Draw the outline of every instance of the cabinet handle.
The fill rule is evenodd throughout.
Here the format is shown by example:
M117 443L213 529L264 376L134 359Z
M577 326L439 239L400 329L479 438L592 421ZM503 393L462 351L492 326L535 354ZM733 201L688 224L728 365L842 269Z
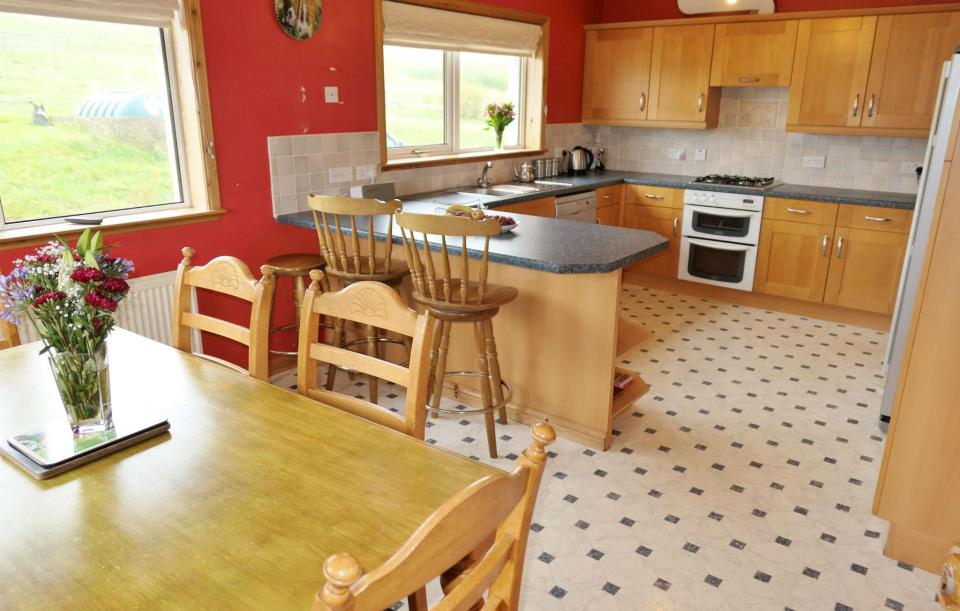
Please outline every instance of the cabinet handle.
M678 221L678 217L673 218L673 236L677 238Z
M740 82L745 83L759 82L759 77L749 76L745 77L741 77L737 80Z
M653 200L663 200L664 196L660 195L656 195L648 193L647 192L644 196L648 199Z
M852 109L852 116L857 117L859 112L860 100L860 94L857 94L854 101Z
M874 114L875 102L875 94L871 94L868 102L867 109L867 116L871 118Z
M789 208L789 206L786 210L790 213L803 215L807 215L811 214L811 211L805 209L793 208Z
M646 100L646 94L641 92L640 97L640 107L639 109L641 112L645 110Z
M611 199L612 197L612 195L610 194L604 194L602 197L605 199Z
M601 222L599 218L596 218L595 221L596 224L601 224Z
M826 258L828 250L829 235L825 234L823 237L821 251L821 255Z
M697 109L698 113L702 113L703 111L703 106L705 95L705 94L701 92L698 97L697 102Z
M836 255L837 259L842 259L843 239L844 238L840 237L837 240L837 250Z
M879 222L883 223L886 222L890 222L892 219L884 217L868 216L864 216L864 219L868 221L875 222Z

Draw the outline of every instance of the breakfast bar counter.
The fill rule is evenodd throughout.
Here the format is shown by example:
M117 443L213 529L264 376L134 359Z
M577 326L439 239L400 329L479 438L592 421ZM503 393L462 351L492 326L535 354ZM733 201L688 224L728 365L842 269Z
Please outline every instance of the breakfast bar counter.
M518 224L513 232L491 238L489 253L489 282L519 288L519 298L503 307L493 320L502 374L513 390L507 407L510 418L527 423L548 419L560 434L600 450L611 445L613 418L649 389L637 372L617 369L618 357L649 337L650 332L636 322L618 316L622 269L666 249L669 240L653 232L507 213L495 212L499 215L513 216ZM476 362L472 334L465 324L453 326L447 370L475 370ZM448 378L444 394L466 405L480 405L479 391L472 378ZM315 230L312 212L303 212L278 216L279 222ZM435 203L424 201L403 202L405 212L435 213ZM631 376L630 384L614 398L614 379L617 374ZM467 242L468 256L479 259L482 255L482 239ZM372 227L376 241L387 240L387 223ZM400 244L400 233L395 223L392 242ZM368 228L358 224L357 235L367 237ZM403 258L403 248L393 248L393 257ZM450 244L451 255L460 253Z

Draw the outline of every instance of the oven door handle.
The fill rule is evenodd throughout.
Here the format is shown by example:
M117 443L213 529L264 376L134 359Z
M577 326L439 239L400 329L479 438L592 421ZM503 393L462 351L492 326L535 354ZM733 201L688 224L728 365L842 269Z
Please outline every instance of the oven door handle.
M752 246L740 246L732 244L728 244L723 242L709 241L688 237L687 239L689 243L703 247L734 252L747 252L756 247Z
M695 211L702 214L707 214L711 216L715 216L727 218L752 218L760 215L755 212L738 212L725 209L709 208L695 207Z

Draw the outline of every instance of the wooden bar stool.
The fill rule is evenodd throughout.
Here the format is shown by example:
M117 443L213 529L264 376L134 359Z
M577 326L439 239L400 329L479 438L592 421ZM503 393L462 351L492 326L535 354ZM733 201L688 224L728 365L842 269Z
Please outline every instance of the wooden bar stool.
M439 321L431 357L431 369L433 376L432 403L427 408L430 412L459 414L484 413L489 452L492 459L497 457L496 436L493 412L498 411L500 423L506 423L505 405L510 393L509 385L502 380L493 329L492 320L502 306L514 300L518 294L517 288L487 284L490 237L500 233L500 224L495 220L476 221L471 218L399 212L397 216L413 280L415 301ZM454 323L473 323L479 371L445 371L451 328ZM441 409L440 404L444 379L447 375L480 377L481 409ZM470 263L467 254L468 237L483 237L483 255L477 267L477 281L470 280ZM448 238L460 238L454 247L459 249L459 277L452 269L448 246ZM432 246L440 251L440 266L434 263L429 240L435 236ZM421 236L422 246L417 247L416 233ZM508 391L505 400L504 387Z
M307 205L312 209L321 249L326 265L324 273L330 280L327 290L338 290L360 281L375 281L397 288L409 273L404 263L392 260L393 240L383 241L379 250L371 228L380 222L388 236L393 234L393 214L403 206L399 200L388 201L310 194ZM365 344L369 356L381 359L383 343L402 344L410 355L410 340L382 336L380 329L366 324L366 338L346 342L343 319L334 319L333 345L347 348ZM351 371L347 368L330 364L325 388L332 391L337 370ZM378 385L376 376L368 375L370 402L377 404ZM361 239L360 232L367 235Z
M283 330L299 328L300 311L306 290L306 280L312 270L322 270L325 266L325 261L322 255L307 253L289 253L272 257L267 260L266 264L274 269L274 275L278 277L289 277L293 279L293 284L295 315L294 322L269 329L271 334ZM290 356L297 356L297 351L272 350L268 351L272 354ZM275 298L277 284L275 281L271 299Z

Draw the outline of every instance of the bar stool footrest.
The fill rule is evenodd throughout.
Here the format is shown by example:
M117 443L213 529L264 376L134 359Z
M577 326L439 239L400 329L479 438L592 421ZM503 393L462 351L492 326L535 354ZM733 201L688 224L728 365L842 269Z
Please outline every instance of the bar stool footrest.
M506 380L501 379L500 384L503 389L505 389L503 401L486 408L481 407L464 409L454 409L435 407L428 404L426 407L426 411L431 413L464 415L481 414L498 411L508 403L512 397L512 388ZM448 377L470 377L483 378L489 376L481 371L446 371L444 375L444 380Z

